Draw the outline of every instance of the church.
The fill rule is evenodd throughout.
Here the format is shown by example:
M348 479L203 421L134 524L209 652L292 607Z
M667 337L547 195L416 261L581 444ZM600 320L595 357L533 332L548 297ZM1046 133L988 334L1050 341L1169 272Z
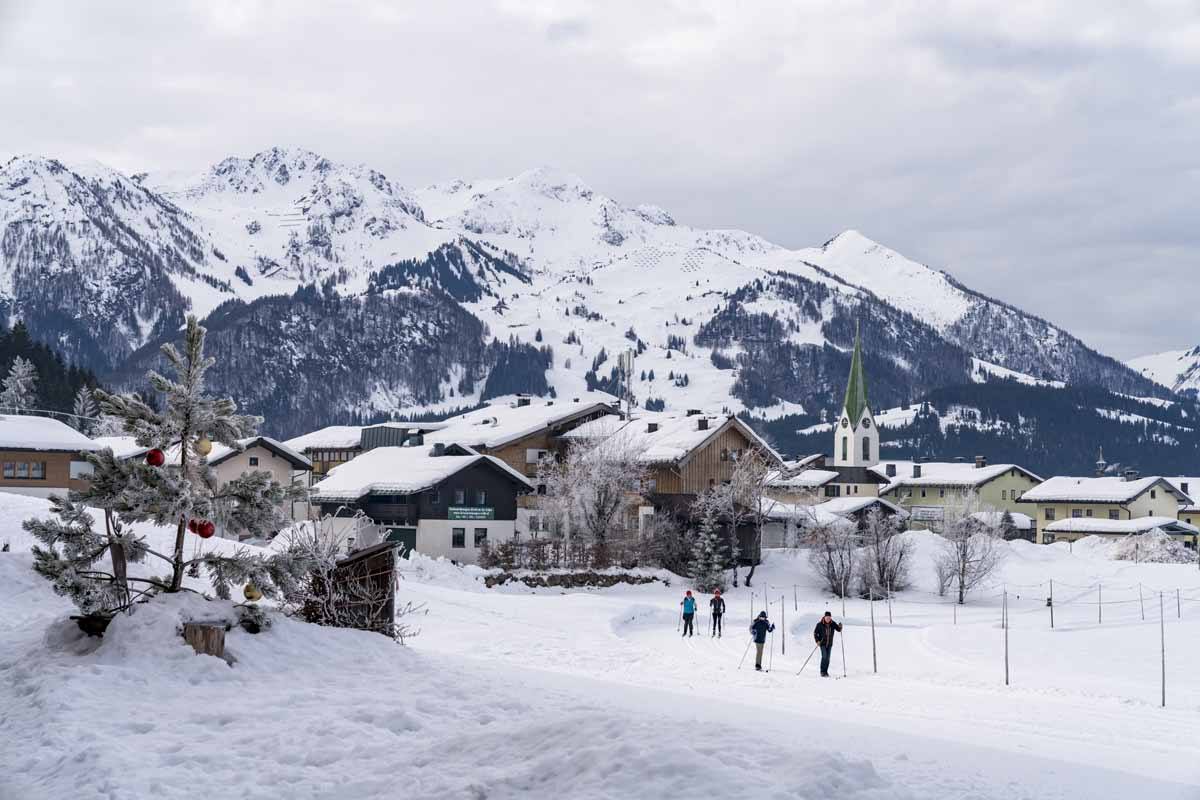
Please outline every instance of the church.
M856 329L855 341L842 411L834 427L834 445L832 467L837 476L824 485L824 492L827 497L863 496L877 496L881 485L886 485L889 481L873 469L880 463L880 442L879 433L869 401L859 333Z

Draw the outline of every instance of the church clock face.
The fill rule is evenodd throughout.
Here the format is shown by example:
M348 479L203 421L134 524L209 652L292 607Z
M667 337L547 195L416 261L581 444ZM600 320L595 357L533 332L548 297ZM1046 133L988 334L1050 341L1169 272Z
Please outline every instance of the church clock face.
M869 417L868 419L864 419L862 422L862 426L865 428L870 428L871 424Z
M848 420L849 419L844 417L841 421L841 425L843 428L847 428L849 424Z

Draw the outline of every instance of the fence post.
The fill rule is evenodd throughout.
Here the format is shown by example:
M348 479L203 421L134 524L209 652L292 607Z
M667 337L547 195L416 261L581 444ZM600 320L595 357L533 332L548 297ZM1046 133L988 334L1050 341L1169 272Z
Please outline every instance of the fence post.
M869 589L870 603L870 618L872 642L873 673L877 674L877 661L876 646L875 629L873 607L873 589Z
M1098 624L1102 624L1102 584L1098 584Z
M1009 640L1007 620L1007 591L1004 592L1003 603L1005 622L1003 627L1004 633L1004 652L1005 674L1005 685L1009 687L1010 683L1009 656Z
M952 602L953 616L953 622L955 626L957 623L957 603Z
M1050 611L1050 627L1053 629L1055 625L1054 618L1053 588L1053 581L1051 578L1049 582L1050 592L1048 604Z
M1161 661L1161 703L1163 708L1165 708L1166 693L1165 686L1166 677L1165 660L1165 624L1163 614L1163 601L1162 594L1160 591L1160 639Z
M794 603L794 611L798 611L798 596L797 585L795 584L793 585Z
M892 604L892 593L891 582L889 579L888 586L888 601L889 621L889 625L893 623Z
M1142 621L1146 621L1145 620L1144 597L1143 596L1142 584L1140 582L1138 586L1139 590L1139 600L1141 611L1141 617Z
M1178 587L1176 591L1177 605L1177 618L1181 618L1180 590Z
M785 602L785 595L781 595L781 655L786 655L786 617L785 613L786 609Z

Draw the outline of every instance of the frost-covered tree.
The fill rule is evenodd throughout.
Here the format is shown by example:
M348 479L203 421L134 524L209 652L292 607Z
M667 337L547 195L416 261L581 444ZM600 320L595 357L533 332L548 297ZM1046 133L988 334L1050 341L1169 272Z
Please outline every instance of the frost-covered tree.
M75 397L72 413L72 426L85 435L91 436L96 426L98 411L91 389L85 385L78 390Z
M935 569L941 593L952 590L957 596L957 603L962 604L969 592L983 583L994 573L1002 558L1002 539L998 525L985 520L995 519L995 514L978 514L979 504L977 498L972 494L966 497L962 505L947 507L943 526L941 548L935 559Z
M694 587L703 593L719 589L726 589L725 572L727 558L724 552L721 534L721 519L727 500L719 490L711 488L699 495L693 503L692 514L696 524L695 540L692 548L691 575Z
M767 479L775 466L768 454L755 447L742 451L729 482L729 507L728 515L735 528L742 522L749 522L753 531L751 566L746 576L745 585L751 587L762 539L762 528L766 521L765 495ZM735 534L733 538L735 548L737 538ZM734 565L736 587L736 561Z
M828 590L837 596L847 596L852 590L854 573L856 568L858 537L853 525L845 520L829 523L815 523L808 527L806 537L809 547L809 560L814 569L823 580Z
M1003 539L1010 540L1020 538L1020 532L1016 527L1015 522L1009 510L1005 509L1000 517L999 523L1000 533Z
M0 407L10 411L23 411L36 406L38 373L33 361L17 355L13 361L8 374L3 380L2 384L3 388L0 392Z
M237 449L239 439L253 434L260 419L237 414L234 401L206 396L204 375L214 362L203 355L205 329L189 316L183 353L170 344L162 346L171 377L151 371L147 378L159 395L159 412L136 395L117 395L95 390L101 412L121 420L124 432L135 437L139 445L173 453L169 461L156 466L148 460L119 460L110 449L86 455L94 470L88 489L53 501L53 519L25 521L24 526L39 542L34 548L35 569L54 584L55 590L73 600L85 614L110 614L126 609L144 594L181 591L188 567L207 570L217 596L228 599L233 583L251 582L270 598L303 573L304 565L291 555L257 556L243 548L230 555L204 553L188 560L183 553L189 524L202 531L207 524L262 537L279 530L287 522L286 505L303 495L304 489L278 484L268 472L254 471L221 484L204 459L212 440ZM177 527L173 550L164 554L148 548L144 539L129 532L130 524L144 522ZM126 564L143 561L148 557L158 558L169 571L164 576L129 577ZM98 530L88 507L104 512L104 528ZM110 556L111 570L98 567L104 555Z
M891 592L903 590L909 586L909 570L912 553L912 544L903 534L895 517L875 509L868 513L859 527L858 535L863 547L858 561L859 585L862 596L885 597Z

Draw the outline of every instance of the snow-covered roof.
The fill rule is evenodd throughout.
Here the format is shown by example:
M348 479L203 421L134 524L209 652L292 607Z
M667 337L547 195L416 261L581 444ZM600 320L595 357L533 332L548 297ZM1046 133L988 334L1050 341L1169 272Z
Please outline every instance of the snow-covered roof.
M237 440L242 449L237 450L218 442L214 442L206 460L211 467L218 464L240 452L260 446L277 454L289 461L295 466L305 469L311 469L311 461L307 458L292 448L270 437L262 436L254 436ZM168 463L179 464L180 450L177 445L168 449L165 454Z
M497 458L476 453L463 447L464 454L432 456L430 446L416 447L381 447L373 449L332 469L327 477L313 486L311 494L315 502L355 500L368 494L407 494L422 491L481 461L486 461L504 472L524 487L533 488L528 479Z
M823 508L824 504L812 505L786 503L770 499L765 497L762 502L763 515L769 520L776 521L792 520L802 527L852 524L847 521L845 517L830 510Z
M838 477L839 473L835 471L820 469L806 469L790 475L785 471L775 471L769 474L766 481L768 487L783 489L795 489L818 488Z
M840 516L848 516L858 513L875 505L879 505L905 518L910 515L898 506L882 497L869 496L844 496L832 498L821 503L818 507Z
M0 416L0 449L19 450L71 452L96 451L102 448L86 436L60 421L52 418L28 415L6 414Z
M1040 477L1019 465L1007 463L989 465L978 467L972 462L936 462L884 461L870 469L888 482L887 486L881 489L881 493L905 486L950 486L973 487L979 486L1003 475L1011 470L1018 470L1036 481L1041 481ZM892 477L887 476L887 465L894 465L896 474ZM921 477L913 477L914 466L920 466Z
M575 402L535 401L526 405L496 404L448 418L441 429L428 434L424 438L426 442L478 446L494 449L547 429L551 429L584 415L599 412L615 415L615 410L607 402Z
M1003 511L977 511L970 516L975 519L991 527L999 527L1003 515ZM1009 515L1016 530L1033 530L1033 520L1031 516L1017 512L1009 512Z
M1186 502L1181 508L1181 510L1200 512L1200 506L1195 501L1193 493L1200 497L1200 477L1176 476L1178 477L1167 477L1164 479L1179 491L1188 496L1191 502Z
M134 436L100 436L92 439L101 449L110 448L118 459L123 459L137 456L146 452L149 448L138 444Z
M364 428L387 427L410 430L434 431L445 427L446 423L436 422L390 421L374 425L356 426L336 425L327 427L287 440L283 444L295 451L300 452L317 449L345 449L356 448L360 446L362 432Z
M1200 528L1180 521L1172 517L1151 516L1116 520L1096 517L1072 517L1056 521L1047 525L1043 530L1049 533L1081 533L1102 535L1137 534L1159 529L1168 533L1189 534L1200 533Z
M631 420L623 421L616 417L593 420L565 434L564 438L577 441L598 441L615 435L639 454L639 459L647 464L674 463L687 460L696 450L718 434L727 425L733 425L751 442L756 444L778 464L782 461L778 454L743 421L732 415L684 414L665 412L642 412Z
M1119 477L1081 477L1057 476L1048 479L1024 493L1021 498L1021 502L1127 503L1154 487L1160 486L1178 496L1181 502L1187 503L1191 499L1162 477L1152 476L1130 480Z

